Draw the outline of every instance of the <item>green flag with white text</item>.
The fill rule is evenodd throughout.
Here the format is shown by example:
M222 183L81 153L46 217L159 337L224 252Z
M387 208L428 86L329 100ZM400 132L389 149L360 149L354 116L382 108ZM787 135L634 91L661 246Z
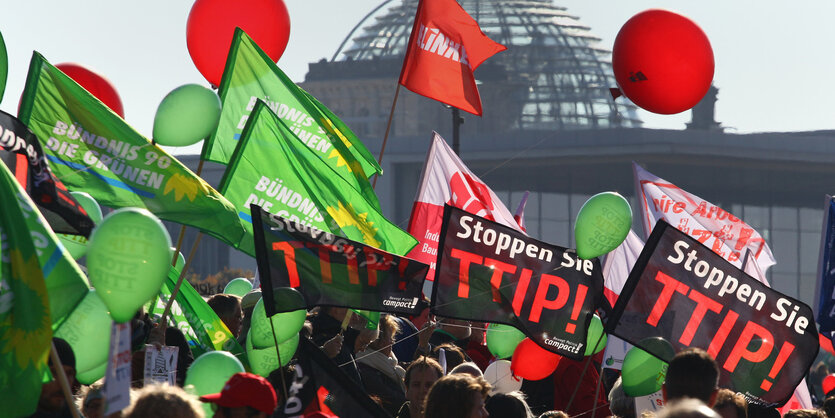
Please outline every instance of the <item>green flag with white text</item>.
M256 203L266 211L288 219L340 235L395 254L402 255L409 251L418 241L384 217L377 208L362 197L361 193L349 184L310 150L294 137L293 132L263 102L258 101L249 119L233 156L222 179L219 189L234 205L239 215L252 233L252 223L249 204ZM253 247L247 247L246 251L252 251Z
M0 246L2 253L0 257L0 403L6 416L26 416L34 413L38 403L42 382L49 373L47 361L51 344L52 333L48 295L43 271L38 259L38 246L28 228L27 218L37 217L36 207L21 188L5 165L0 163Z
M112 207L144 207L162 219L195 227L237 248L242 240L251 243L252 238L238 219L233 207L225 198L176 159L141 135L92 95L35 52L32 58L20 109L20 119L40 140L54 173L69 189L87 192L101 204Z
M383 172L374 158L359 139L327 108L292 82L244 31L238 28L233 39L219 92L223 106L217 130L203 145L202 159L223 164L229 163L246 122L258 99L264 100L271 109L309 149L379 209L376 196L368 181L369 176Z

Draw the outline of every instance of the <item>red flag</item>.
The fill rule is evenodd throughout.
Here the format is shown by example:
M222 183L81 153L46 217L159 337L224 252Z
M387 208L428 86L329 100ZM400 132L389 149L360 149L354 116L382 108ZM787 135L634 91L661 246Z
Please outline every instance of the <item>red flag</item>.
M475 20L454 0L420 0L401 72L399 83L415 93L422 95L480 116L482 115L482 107L473 72L481 63L491 56L506 49L506 47L491 40L483 33Z

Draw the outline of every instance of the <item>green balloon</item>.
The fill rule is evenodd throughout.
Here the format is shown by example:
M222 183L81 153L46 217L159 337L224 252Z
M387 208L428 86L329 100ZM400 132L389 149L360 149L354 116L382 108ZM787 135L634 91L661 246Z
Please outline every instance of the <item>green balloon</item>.
M252 344L257 349L273 347L277 341L279 344L298 334L304 324L307 313L305 309L299 309L294 311L279 313L267 319L263 298L260 298L256 304L252 314L251 325L248 336L252 336ZM276 295L283 294L279 297L294 298L293 292L279 292L284 289L275 289ZM294 301L292 305L278 304L278 306L298 306ZM273 328L275 331L275 341L273 337ZM291 290L297 294L298 292L290 288L286 288ZM272 321L272 328L269 322Z
M77 260L86 255L88 238L80 235L57 234L58 237L65 249L67 249L73 259ZM102 211L97 201L85 192L70 192L95 224L101 223L102 218Z
M235 356L228 352L224 351L209 351L200 356L189 366L184 383L185 386L193 386L195 395L200 396L210 394L219 393L223 388L232 375L245 371L243 365ZM211 404L204 404L204 408L209 414L206 416L211 416Z
M97 294L96 290L92 288L57 330L54 335L67 341L73 349L76 361L76 371L90 371L107 362L110 343L110 336L111 318L105 304Z
M292 358L296 351L299 343L299 335L298 333L278 345L278 352L274 345L267 348L257 349L252 346L251 338L252 334L248 334L246 341L246 349L248 361L253 372L264 377L266 377L273 371L279 368L279 355L281 360L281 366L287 365Z
M622 382L625 393L629 396L635 397L640 396L645 396L656 392L660 390L665 380L668 364L662 360L637 347L633 347L627 353L624 359L622 367ZM659 338L651 338L638 343L643 343L656 349L660 348L667 358L672 358L673 349L669 343Z
M221 102L217 94L205 87L195 84L186 84L175 89L163 98L156 112L153 129L153 137L156 142L162 145L173 146L186 146L191 145L209 136L217 127L221 111Z
M91 236L87 256L88 275L99 296L110 310L111 317L119 324L129 321L140 307L158 293L170 269L171 259L171 242L168 232L159 220L147 210L135 208L121 208L108 215L94 230Z
M607 343L607 336L604 332L604 328L602 322L596 314L592 316L587 333L584 356L589 356L598 353L604 349Z
M5 89L7 81L8 71L8 56L6 46L1 33L0 34L0 100L2 100Z
M526 337L525 334L514 327L507 325L495 323L490 323L486 333L487 346L489 351L496 357L500 359L506 358L510 358L518 344Z
M630 205L623 196L614 192L604 192L595 195L586 201L579 211L575 224L575 238L577 249L577 255L582 259L591 259L607 253L618 247L626 237L632 225L632 214Z
M236 295L242 297L254 288L253 287L252 282L245 278L239 278L232 279L225 287L222 293Z
M76 379L81 383L86 385L90 385L94 383L100 379L104 376L106 372L107 362L105 361L99 365L89 370L85 371L79 371L76 375Z

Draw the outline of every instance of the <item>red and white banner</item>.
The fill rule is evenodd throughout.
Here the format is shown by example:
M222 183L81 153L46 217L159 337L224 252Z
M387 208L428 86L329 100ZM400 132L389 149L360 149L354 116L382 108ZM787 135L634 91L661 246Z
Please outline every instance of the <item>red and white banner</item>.
M603 265L604 287L604 296L608 299L612 306L614 306L628 277L644 246L644 242L630 229L629 233L620 246L613 250L607 254Z
M416 93L480 116L482 115L482 107L473 72L482 62L491 56L506 49L506 47L491 40L480 29L477 22L454 0L420 0L400 75L399 83Z
M408 230L420 243L406 256L431 266L426 279L434 281L438 243L441 231L444 203L455 207L515 229L523 233L525 232L516 222L513 215L490 188L466 167L441 136L435 132L424 166L421 180L412 210Z
M636 192L641 208L641 217L645 232L648 236L656 222L661 219L694 238L737 267L742 267L742 260L746 250L750 250L751 256L755 258L760 271L764 273L768 268L776 263L772 253L762 236L753 228L739 218L728 212L699 197L687 192L673 184L650 173L633 162L633 169L636 186Z

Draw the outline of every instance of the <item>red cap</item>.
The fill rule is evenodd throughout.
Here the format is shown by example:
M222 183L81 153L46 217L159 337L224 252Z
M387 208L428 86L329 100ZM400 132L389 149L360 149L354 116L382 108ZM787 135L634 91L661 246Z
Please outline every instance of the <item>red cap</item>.
M258 410L267 414L272 414L277 406L277 398L274 390L272 386L267 380L260 376L249 373L240 372L234 375L229 379L220 393L206 395L199 398L202 402L210 402L223 407L232 408L244 407L248 406Z

